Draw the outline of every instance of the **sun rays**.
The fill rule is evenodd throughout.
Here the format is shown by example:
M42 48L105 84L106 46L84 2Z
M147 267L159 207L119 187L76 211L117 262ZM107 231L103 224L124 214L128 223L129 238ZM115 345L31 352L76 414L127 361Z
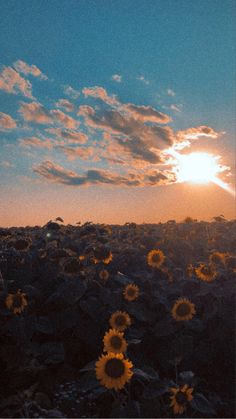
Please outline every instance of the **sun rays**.
M175 160L170 161L173 166L173 170L177 177L178 182L186 182L196 184L204 184L213 183L220 187L229 193L233 196L235 196L235 192L228 184L218 177L219 174L230 169L226 166L220 165L218 161L220 157L211 154L206 152L195 152L187 154L179 154L176 150L172 149L167 149L164 154L169 155L175 158Z

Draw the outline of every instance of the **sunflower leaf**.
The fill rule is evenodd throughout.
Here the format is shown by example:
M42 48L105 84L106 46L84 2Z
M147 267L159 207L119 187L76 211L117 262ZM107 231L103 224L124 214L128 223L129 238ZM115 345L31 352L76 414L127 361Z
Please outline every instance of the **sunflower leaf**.
M95 368L96 360L94 360L86 364L83 368L78 371L80 372L84 372L93 371Z
M194 378L194 373L191 371L184 371L179 374L179 378L183 381L183 383L187 384L191 384Z
M216 413L213 407L209 401L200 393L196 393L194 396L193 400L190 403L191 407L201 413L203 413L215 415Z

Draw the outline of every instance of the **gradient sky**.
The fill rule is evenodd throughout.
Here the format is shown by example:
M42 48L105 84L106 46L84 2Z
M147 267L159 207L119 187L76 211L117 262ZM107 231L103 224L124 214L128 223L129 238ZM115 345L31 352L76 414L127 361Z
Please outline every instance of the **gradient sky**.
M67 223L91 221L105 223L123 223L128 221L152 223L172 219L181 220L189 215L198 219L207 219L223 213L229 219L235 217L235 200L228 192L213 184L197 185L179 182L174 173L174 166L162 152L173 147L183 154L201 150L219 157L219 164L226 167L219 176L234 188L235 152L235 95L236 89L235 68L235 31L236 3L232 0L150 0L146 2L142 0L55 0L9 0L1 3L0 106L0 226L45 224L49 220L61 215Z

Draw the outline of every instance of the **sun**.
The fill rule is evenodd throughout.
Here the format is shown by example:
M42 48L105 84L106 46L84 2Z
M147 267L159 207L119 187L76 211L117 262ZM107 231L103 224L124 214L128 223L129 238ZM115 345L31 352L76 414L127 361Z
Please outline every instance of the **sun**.
M213 182L220 171L220 167L217 163L217 158L207 153L201 152L196 152L186 155L180 155L178 159L178 164L176 170L179 181L195 183L202 184Z
M218 177L218 173L219 174L226 171L231 169L229 167L220 165L218 161L220 157L206 152L195 152L188 154L181 154L177 152L174 148L165 150L164 154L174 157L174 160L168 162L173 165L173 172L176 174L177 182L183 183L184 182L195 184L206 184L213 183L226 191L235 198L235 191L226 183Z

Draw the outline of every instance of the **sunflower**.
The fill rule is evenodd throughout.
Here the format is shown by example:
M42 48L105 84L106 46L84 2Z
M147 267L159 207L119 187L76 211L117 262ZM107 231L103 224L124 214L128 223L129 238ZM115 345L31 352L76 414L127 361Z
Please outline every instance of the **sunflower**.
M29 248L32 243L31 239L27 237L28 238L19 238L14 240L14 242L12 242L12 246L17 250L21 251L25 251L29 249Z
M125 339L123 338L124 334L124 333L114 329L110 329L105 335L103 339L104 347L104 351L110 353L108 352L117 353L122 353L126 352L127 348L127 343Z
M125 288L123 292L124 298L129 301L133 301L137 299L139 295L139 287L137 285L133 284L128 284Z
M198 278L204 281L208 282L212 282L217 276L217 272L215 269L214 265L212 264L207 265L203 263L201 263L199 267L195 268L195 273Z
M227 253L218 252L214 252L210 255L209 260L210 264L226 265L225 264L225 260L227 256Z
M65 262L63 264L63 270L65 274L73 276L74 275L78 274L82 266L80 261L79 258L73 257L69 257L71 258L67 258Z
M106 355L102 355L96 363L96 376L102 385L109 389L115 389L116 391L124 387L124 386L132 377L133 373L130 369L134 366L129 360L124 358L123 354L119 353L120 354L109 353Z
M21 292L21 290L18 290L16 294L8 294L5 301L6 306L9 310L13 311L14 314L20 314L24 309L27 306L28 302L27 304L26 294Z
M147 262L149 266L156 268L160 268L164 261L165 257L162 251L158 249L159 250L152 250L148 253L147 258Z
M184 321L191 320L193 316L196 312L195 307L195 305L185 298L179 298L175 303L173 307L172 308L172 314L173 318L177 321Z
M227 255L225 262L225 264L227 268L228 269L234 271L232 272L236 272L236 256L231 255Z
M106 269L102 269L99 273L99 278L104 282L106 282L107 281L109 277L109 273Z
M193 276L194 272L194 266L191 264L190 263L187 267L186 271L188 276L191 277Z
M131 320L130 317L126 312L116 311L111 316L109 320L109 323L111 327L119 331L122 331L126 329L131 324Z
M173 387L169 389L172 394L174 395L170 396L171 402L170 406L174 409L173 410L174 414L181 414L186 410L186 406L187 402L190 402L193 398L192 394L193 390L194 389L190 387L186 384L180 387Z
M105 264L109 264L111 261L113 257L111 251L105 246L100 246L94 250L94 259L93 259L95 264L100 263L98 262L102 262Z

